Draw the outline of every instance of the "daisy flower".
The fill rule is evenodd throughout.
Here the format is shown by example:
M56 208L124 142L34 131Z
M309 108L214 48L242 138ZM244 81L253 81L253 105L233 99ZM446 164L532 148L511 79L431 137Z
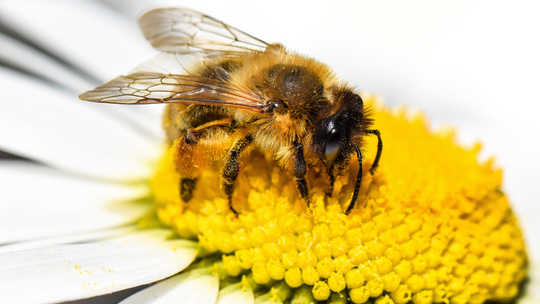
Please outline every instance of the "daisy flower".
M497 114L486 114L478 119L489 127L485 134L475 118L454 121L466 132L487 135L487 151L499 151L492 134L506 135L501 161L520 167L521 162L537 167L522 170L523 178L511 172L508 192L502 186L502 173L497 163L479 155L479 145L462 148L451 128L432 129L424 116L385 108L372 96L364 95L365 101L373 106L377 128L384 134L385 151L377 172L364 178L358 207L348 216L342 213L351 194L358 165L351 163L350 173L337 181L333 198L325 198L323 181L312 179L311 213L307 213L290 176L257 153L248 154L234 199L240 217L233 216L219 190L219 166L210 166L204 173L189 205L183 204L178 196L178 176L171 162L174 151L164 145L159 106L137 107L86 103L76 97L156 55L137 30L134 15L144 10L147 2L37 1L0 3L0 75L3 95L0 111L0 149L34 162L13 158L0 160L0 294L6 303L50 303L88 298L155 283L126 298L122 303L308 303L322 300L331 303L474 303L515 300L519 303L538 303L538 245L533 192L514 180L527 182L539 168L533 157L540 149L527 145L508 122L502 132L496 123L489 123ZM365 63L361 75L350 69L351 60L336 61L334 43L319 50L320 60L336 67L337 75L379 92L391 103L404 102L423 107L436 121L453 119L452 112L421 103L434 98L444 104L451 100L458 115L464 109L485 113L486 105L497 109L497 103L481 104L487 97L474 96L485 83L479 78L473 89L446 75L453 70L437 57L448 44L434 38L440 32L451 38L484 7L478 2L412 10L389 17L382 6L352 6L348 9L301 7L349 30L359 25L346 20L365 10L366 26L379 24L362 35L362 51L367 44L374 47L356 56L356 40L343 52L343 58L373 58L373 67ZM266 37L304 51L320 47L320 37L340 37L344 33L320 23L300 42L288 31L283 38L273 29L252 29L238 22L233 25L259 37ZM416 38L387 25L395 18L418 17L433 26L409 22L403 29L420 31L427 39L405 44L394 54L395 37ZM229 4L212 3L207 10L202 4L182 4L226 20L225 12L241 17ZM243 13L252 25L283 12L277 4L264 10L271 17ZM521 83L509 83L516 92L498 87L498 94L513 92L512 99L529 98ZM462 78L491 77L491 73L479 73L481 66L474 66ZM510 9L495 5L486 20ZM363 172L367 172L375 151L368 149ZM520 126L521 121L503 108L504 117ZM441 73L426 74L435 61ZM533 127L519 131L534 137ZM528 20L526 11L514 20ZM418 68L413 78L404 73ZM490 46L490 30L484 36ZM530 113L519 112L524 121ZM369 138L366 147L377 145ZM407 58L411 65L398 65ZM526 151L518 157L515 150Z

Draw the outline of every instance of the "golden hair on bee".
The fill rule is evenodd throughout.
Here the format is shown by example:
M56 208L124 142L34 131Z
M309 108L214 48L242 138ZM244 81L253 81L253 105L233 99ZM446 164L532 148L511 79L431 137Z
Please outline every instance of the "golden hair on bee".
M378 148L371 172L377 167L382 151L382 141L378 131L370 129L373 121L365 109L361 97L347 84L339 80L328 66L311 58L289 51L280 44L268 44L208 16L186 9L169 8L153 10L140 17L140 25L148 41L158 50L180 56L198 56L203 59L196 63L194 72L183 74L140 72L118 77L110 82L80 96L83 100L129 104L167 103L163 123L169 142L175 150L176 169L181 176L179 188L182 200L189 201L200 175L209 162L223 160L220 187L229 200L229 207L234 214L239 215L233 206L232 197L240 169L240 155L255 149L273 158L279 165L287 170L295 181L301 197L309 204L308 169L327 175L330 195L335 181L346 169L354 153L362 164L362 149L364 135L378 136ZM360 164L354 192L346 214L354 208L363 174Z

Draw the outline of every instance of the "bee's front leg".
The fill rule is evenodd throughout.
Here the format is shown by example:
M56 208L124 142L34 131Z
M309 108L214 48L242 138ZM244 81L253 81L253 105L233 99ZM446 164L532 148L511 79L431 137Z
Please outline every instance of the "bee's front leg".
M334 172L334 164L331 164L327 171L328 176L329 180L329 186L327 194L326 192L326 197L332 197L333 192L334 188L335 180L336 180Z
M223 167L221 171L221 188L228 198L229 204L229 208L237 217L238 215L237 211L233 208L232 203L232 195L234 191L234 187L239 173L240 165L239 157L241 152L253 141L252 137L249 135L243 139L237 140L229 150L225 158L225 162Z
M307 167L305 158L304 153L304 147L299 143L295 143L294 146L295 151L293 159L293 170L292 174L296 182L296 185L301 196L307 203L308 208L310 207L309 196L309 189L306 176L307 176Z

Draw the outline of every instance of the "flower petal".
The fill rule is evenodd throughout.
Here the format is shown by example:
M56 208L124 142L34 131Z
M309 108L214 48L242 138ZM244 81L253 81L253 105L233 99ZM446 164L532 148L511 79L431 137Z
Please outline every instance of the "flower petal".
M183 240L167 241L163 238L155 238L165 234L160 232L141 233L140 241L108 242L56 246L49 248L2 254L0 256L0 293L4 302L11 303L56 302L89 297L113 292L157 281L167 277L182 270L192 262L196 255L196 243Z
M117 237L124 234L133 232L137 230L137 226L131 224L131 226L87 232L76 233L72 235L43 238L38 239L38 240L23 242L0 246L0 254L4 253L35 249L49 247L55 245L80 243L103 240L108 238Z
M255 303L253 291L249 284L244 284L240 282L236 284L231 285L219 291L218 298L216 304L253 304ZM246 290L242 290L245 286Z
M170 303L195 304L214 304L218 295L219 285L219 281L218 277L212 274L212 268L207 268L203 269L199 269L177 275L145 289L125 299L121 304L128 304L151 303L155 304Z
M518 304L540 304L540 265L535 259L535 257L531 257L531 264L529 270L529 280L525 288L524 297L517 301Z
M0 243L4 243L55 236L75 236L81 232L95 231L111 227L117 227L134 221L142 216L151 208L150 204L133 202L147 195L149 190L145 185L129 184L116 184L87 179L69 174L37 164L21 161L5 161L0 161L0 182L3 190L0 195Z
M157 54L145 40L139 30L135 20L131 20L100 3L92 1L58 1L52 2L34 1L16 2L0 2L0 15L3 22L8 26L19 31L24 36L56 56L64 60L104 82L128 71L137 64Z
M6 89L2 92L4 101L0 113L0 129L4 130L0 140L0 148L8 152L26 157L64 170L102 179L130 181L145 179L152 175L153 169L152 165L161 150L161 144L156 140L150 140L127 125L121 116L106 111L122 105L95 104L78 100L77 96L66 93L28 77L0 67L0 78Z
M50 57L35 49L25 44L10 37L0 33L0 59L8 62L13 66L37 75L46 79L56 81L58 84L66 86L75 91L83 91L95 84L82 77L77 73L61 64Z

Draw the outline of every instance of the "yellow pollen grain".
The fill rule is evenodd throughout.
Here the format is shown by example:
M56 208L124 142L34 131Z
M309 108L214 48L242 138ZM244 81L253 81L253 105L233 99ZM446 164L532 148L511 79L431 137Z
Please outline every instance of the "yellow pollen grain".
M371 280L367 282L367 286L369 287L370 291L370 295L373 297L378 297L383 293L384 289L384 285L380 277L378 277L376 278Z
M314 267L309 267L307 268L302 270L302 279L305 285L312 285L316 283L319 279L320 277L318 273Z
M349 294L352 302L357 303L364 303L368 301L370 297L369 287L363 286L363 287L352 289Z
M314 252L310 250L300 252L298 256L298 266L303 269L310 267L313 267L317 265L317 258Z
M364 247L360 245L354 247L348 252L348 256L352 263L356 266L365 262L368 258Z
M295 288L299 287L303 284L302 275L302 271L298 267L287 270L285 274L285 280L288 285L293 288Z
M180 175L176 174L172 148L168 149L151 183L157 217L163 225L169 227L180 238L198 239L202 253L220 255L223 275L234 277L246 275L254 285L276 286L280 284L306 292L308 286L314 299L321 301L337 298L333 295L348 295L352 303L480 303L512 300L519 292L521 282L526 278L528 261L519 224L502 189L502 173L492 160L478 162L480 146L464 147L458 145L452 130L429 131L427 120L421 116L412 116L403 111L392 111L375 104L373 112L375 121L373 128L380 130L384 147L379 166L373 175L368 172L375 156L377 141L376 136L366 136L362 147L364 176L356 208L348 215L343 214L353 193L358 167L354 156L343 176L337 177L331 198L327 196L328 182L324 175L309 167L310 209L300 197L293 178L285 171L275 166L274 160L256 151L243 153L240 159L242 167L233 197L233 203L240 216L235 217L228 208L228 201L219 191L221 161L210 163L199 178L190 203L181 202L178 193ZM374 99L368 95L364 100L366 104L374 104Z
M271 279L276 280L281 280L284 278L285 274L285 269L279 260L273 259L271 259L266 265L268 273Z
M222 259L223 261L223 266L228 275L233 276L237 276L241 273L242 269L242 268L238 262L236 256L229 256L223 255Z
M251 269L253 266L253 251L244 249L245 250L240 250L235 252L235 254L239 266L244 269Z
M408 285L400 285L396 290L391 293L391 296L395 303L400 304L404 304L409 302L412 298L412 294L410 290L407 286Z
M321 277L326 279L327 278L333 273L334 269L334 265L332 259L327 257L319 261L316 266L317 271Z
M312 290L313 295L316 300L321 301L327 300L330 296L331 292L329 287L326 283L322 281L319 281L314 284L314 286Z
M392 304L396 303L387 295L384 295L384 296L377 298L377 300L373 303L376 304Z
M315 246L314 250L319 260L323 260L323 259L332 257L332 246L328 240L322 240Z
M298 251L295 249L294 249L289 252L282 255L282 262L285 268L288 269L295 267L298 265Z
M277 240L277 243L279 247L279 249L283 252L288 252L294 249L296 249L296 244L295 246L296 241L296 237L292 234L281 235Z
M412 298L414 304L428 304L432 303L433 297L433 291L429 290L425 290L421 292L415 294Z
M355 269L346 273L346 282L349 289L353 289L361 287L364 284L365 280L360 269Z
M266 265L263 263L258 263L253 266L252 270L253 276L254 281L258 284L265 284L269 282L270 281L270 277L267 270Z
M340 292L346 288L347 284L343 274L334 272L335 273L332 273L328 279L328 285L333 292Z
M333 259L334 269L335 271L343 273L347 273L348 272L354 268L354 266L351 261L347 256L340 256L340 257Z
M382 276L382 281L384 288L385 291L390 292L397 290L400 285L401 281L401 278L396 274L392 272Z

